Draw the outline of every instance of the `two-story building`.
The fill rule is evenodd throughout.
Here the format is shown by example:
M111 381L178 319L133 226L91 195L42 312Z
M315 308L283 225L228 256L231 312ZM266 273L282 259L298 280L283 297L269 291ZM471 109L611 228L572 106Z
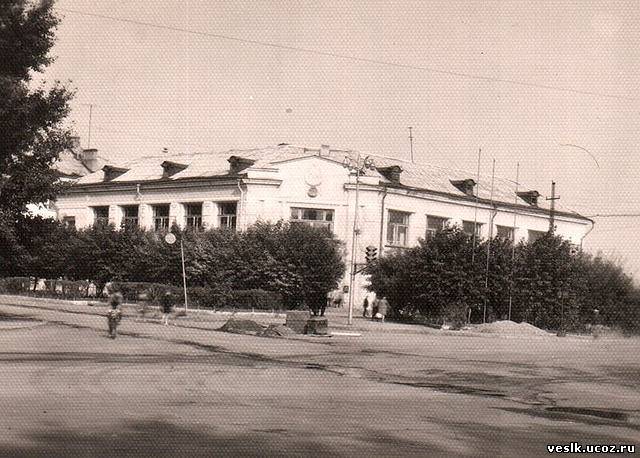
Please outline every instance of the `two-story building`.
M123 165L106 165L100 170L82 177L56 202L58 219L83 227L102 222L119 226L136 225L152 230L165 230L174 223L195 229L225 227L241 230L259 220L269 221L288 220L292 223L327 227L344 243L345 260L349 262L353 239L357 263L364 263L365 247L375 245L380 255L387 250L413 246L420 239L449 225L457 225L479 237L500 236L517 240L531 240L544 234L549 228L550 209L539 193L505 179L487 177L478 178L467 172L373 155L367 156L372 165L358 175L344 163L356 161L358 153L348 150L336 150L324 145L317 149L281 144L274 147L246 150L233 150L222 153L171 154L165 153L139 158ZM593 225L592 221L578 214L557 207L554 213L556 232L578 246ZM358 274L355 289L355 304L362 304L364 279ZM356 199L358 203L358 221L354 224ZM348 284L348 273L343 284Z

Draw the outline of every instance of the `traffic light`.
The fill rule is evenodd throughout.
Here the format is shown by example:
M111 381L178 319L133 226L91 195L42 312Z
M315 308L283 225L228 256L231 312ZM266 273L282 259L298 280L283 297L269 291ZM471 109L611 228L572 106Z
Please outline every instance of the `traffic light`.
M377 257L377 248L374 246L367 246L366 249L366 262L369 263L376 261Z

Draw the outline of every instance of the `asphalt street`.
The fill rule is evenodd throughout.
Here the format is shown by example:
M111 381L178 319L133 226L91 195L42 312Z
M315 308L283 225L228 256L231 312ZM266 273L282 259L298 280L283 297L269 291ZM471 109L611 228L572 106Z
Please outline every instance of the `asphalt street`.
M139 319L133 311L126 313L117 340L107 339L105 309L78 304L0 296L0 456L548 456L547 444L640 444L640 340L636 338L532 337L500 337L439 331L394 324L372 324L358 318L352 328L345 327L343 311L331 311L329 318L335 329L357 331L361 336L274 338L236 335L215 331L228 316L182 317L166 328L155 318ZM265 322L283 322L281 317L260 317Z

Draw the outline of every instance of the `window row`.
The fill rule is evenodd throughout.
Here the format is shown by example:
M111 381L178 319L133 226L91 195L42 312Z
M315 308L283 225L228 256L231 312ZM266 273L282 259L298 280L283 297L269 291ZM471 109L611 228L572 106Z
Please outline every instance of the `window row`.
M392 210L388 210L387 235L387 244L397 246L407 246L408 242L409 222L411 213ZM443 230L450 224L450 218L433 215L426 215L426 229L425 238L429 238L433 236L438 232ZM482 232L482 228L485 224L472 221L462 220L462 229L466 234L480 236ZM508 226L496 225L496 236L513 241L515 240L515 231L514 227ZM528 234L530 242L536 240L546 233L542 231L529 230Z
M218 219L219 227L232 229L236 229L237 211L237 202L222 202L218 204ZM184 227L197 230L203 228L202 209L202 203L187 203L183 204L184 212ZM152 210L152 224L155 230L168 230L170 226L170 204L156 204L151 206ZM139 205L126 205L121 207L122 213L122 226L126 228L137 227L140 225ZM94 217L94 224L99 225L105 225L109 223L109 206L97 206L92 208Z

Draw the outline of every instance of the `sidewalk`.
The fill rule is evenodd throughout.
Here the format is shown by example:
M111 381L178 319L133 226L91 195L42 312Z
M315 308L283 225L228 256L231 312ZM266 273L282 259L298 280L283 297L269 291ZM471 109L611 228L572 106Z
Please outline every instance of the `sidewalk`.
M339 308L331 308L326 310L330 331L349 333L389 333L442 335L443 331L424 326L390 322L381 323L361 316L353 316L353 325L348 325L348 310ZM171 326L198 329L218 329L227 321L233 317L240 319L252 320L265 325L276 324L284 324L286 320L286 313L255 312L243 311L234 312L188 309L187 316L175 316L170 319ZM18 305L89 315L104 316L107 310L107 303L94 300L73 301L14 295L0 295L0 303L12 303ZM142 317L139 312L142 304L126 303L122 305L123 316L136 322L160 323L162 315L157 307L146 305L147 313ZM182 307L175 307L174 314L184 310Z

